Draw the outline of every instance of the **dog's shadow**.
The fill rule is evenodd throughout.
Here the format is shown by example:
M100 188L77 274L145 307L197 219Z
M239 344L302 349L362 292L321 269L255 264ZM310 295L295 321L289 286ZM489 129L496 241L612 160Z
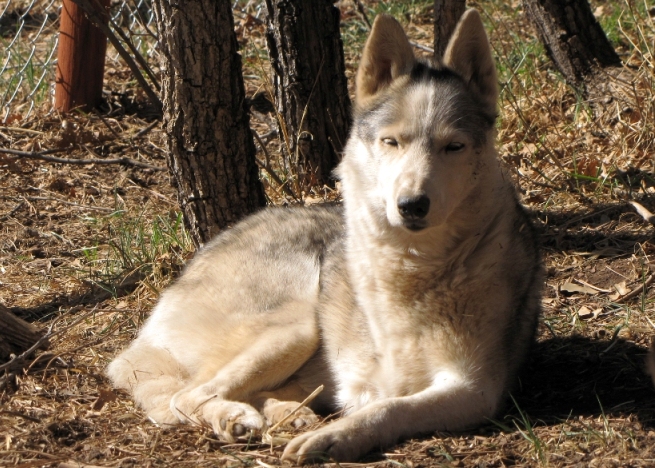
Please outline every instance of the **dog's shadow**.
M645 360L647 349L625 340L618 338L611 341L581 337L547 339L536 344L519 378L519 384L512 394L515 400L508 403L507 412L510 416L518 412L518 407L531 418L549 424L556 424L571 417L588 416L624 417L630 414L635 415L643 425L652 427L655 413L655 392L651 378L645 371Z

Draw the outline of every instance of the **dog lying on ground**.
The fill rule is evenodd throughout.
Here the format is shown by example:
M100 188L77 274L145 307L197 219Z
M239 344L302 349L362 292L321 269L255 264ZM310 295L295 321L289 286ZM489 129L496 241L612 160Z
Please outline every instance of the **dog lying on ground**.
M416 59L401 26L390 16L378 15L364 50L357 75L354 126L337 173L342 183L344 206L264 210L223 233L201 250L177 282L167 289L135 341L109 365L108 374L116 387L129 389L136 401L156 423L204 422L226 440L276 424L322 383L326 390L289 420L296 428L315 422L316 412L343 412L345 416L316 430L303 433L289 443L282 456L295 462L325 456L338 460L354 460L368 452L419 433L464 430L483 423L500 409L532 340L540 307L542 272L533 229L518 202L508 177L499 166L494 144L498 92L495 65L479 14L471 9L463 15L441 61L430 63Z

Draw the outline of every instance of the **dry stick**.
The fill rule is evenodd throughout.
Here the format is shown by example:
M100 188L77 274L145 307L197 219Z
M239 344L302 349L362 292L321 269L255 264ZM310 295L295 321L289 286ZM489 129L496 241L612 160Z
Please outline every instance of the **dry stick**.
M255 158L259 166L266 171L273 180L290 196L296 201L299 201L295 194L286 182L282 182L281 180L268 164L268 162L266 164ZM271 159L269 155L265 145L255 130L251 130L255 138L259 144L265 154L267 162Z
M299 410L307 405L317 397L324 389L324 385L320 385L308 396L292 411L285 417L267 430L263 437L264 439L268 439L270 443L270 448L272 452L274 442L274 438L272 432L274 431L297 413Z
M19 207L23 205L27 201L56 201L56 202L72 206L76 208L93 210L111 213L116 211L116 210L109 208L104 207L87 205L83 205L76 203L67 201L59 198L53 197L36 197L32 196L20 197L12 197L0 196L0 199L5 199L18 200L23 199ZM15 212L13 211L6 216L10 216Z
M420 50L422 50L431 54L434 54L434 49L428 46L423 45L415 42L413 41L409 41L410 45Z
M364 6L360 0L356 0L356 4L358 12L361 14L368 27L369 31L372 27L372 26L370 22Z
M275 117L279 127L280 139L287 151L289 162L291 162L292 155L290 152L290 147L288 131L283 117L279 112L275 104ZM258 54L255 54L257 64L262 72L263 80L262 86L263 86L271 101L271 102L276 103L275 94L269 77ZM263 167L275 181L280 180L271 168ZM282 158L284 166L284 172L288 173L291 168L287 168L287 159L283 153ZM261 145L267 159L267 167L270 161L270 157L264 145ZM293 193L286 183L282 183L282 187L284 187ZM260 141L259 135L253 131L256 138ZM291 196L297 201L299 201L295 194ZM289 182L290 178L287 179Z
M19 127L1 126L0 125L0 130L2 130L16 132L28 133L38 135L43 135L46 133L44 132L38 131L30 129L24 129Z
M655 274L651 274L648 278L645 279L643 283L630 292L623 296L618 298L617 300L626 301L631 299L637 296L644 291L647 287L651 285L655 279Z
M37 422L37 423L41 422L41 419L27 415L21 413L16 411L0 410L0 414L3 414L11 416L17 417L33 422Z
M146 81L134 60L121 44L119 40L108 25L103 20L103 16L107 14L105 10L99 8L88 0L71 0L76 4L83 9L92 23L97 27L102 30L121 57L127 64L131 70L135 78L144 90L153 105L161 112L163 107L161 100Z
M142 129L133 136L132 138L137 138L141 137L145 135L159 124L160 122L159 120L155 120L150 124L146 127Z
M11 217L20 209L25 205L25 200L23 200L15 206L10 212L0 216L0 221L4 221L10 218Z
M118 140L122 139L121 135L119 135L104 117L98 112L96 114L100 119L103 123Z
M37 342L24 352L16 356L4 364L0 365L0 371L8 369L22 368L27 357L38 348L48 343L50 339L68 328L56 332L52 332L53 328L63 316L59 316L50 326L47 331ZM75 321L73 325L77 323Z
M145 163L129 158L125 157L113 159L100 159L96 158L88 159L70 159L51 156L46 155L48 152L28 152L10 149L0 148L0 153L6 153L26 158L42 160L56 163L80 165L99 164L109 165L110 164L119 164L138 167L146 168L159 171L164 171L166 168Z
M146 61L140 53L136 48L130 39L114 21L110 16L109 21L113 28L117 31L121 38L127 45L134 55L139 64L148 75L158 92L161 91L161 87L157 78L154 73L150 68Z

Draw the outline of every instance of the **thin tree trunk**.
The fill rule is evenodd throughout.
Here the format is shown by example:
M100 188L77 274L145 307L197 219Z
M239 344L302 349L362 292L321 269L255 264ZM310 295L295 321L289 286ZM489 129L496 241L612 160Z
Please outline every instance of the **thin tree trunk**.
M315 184L334 184L330 179L332 171L337 164L346 141L350 123L350 101L348 93L342 42L339 31L339 10L333 4L333 0L266 0L268 15L267 43L272 64L275 99L278 112L282 119L280 134L288 144L288 163L297 170L302 189Z
M249 124L241 66L241 59L238 53L230 0L189 0L179 4L174 0L156 0L154 4L162 51L164 126L167 133L169 152L168 164L176 184L185 219L196 245L202 245L213 237L217 232L266 204L263 189L259 180L255 157L255 148Z
M434 56L438 59L442 58L447 46L449 40L460 18L466 10L466 4L465 0L434 0Z
M557 68L569 83L576 86L583 87L588 83L590 77L600 69L610 67L621 67L621 61L611 45L604 32L594 16L587 0L523 0L524 8L527 16L534 26L549 56Z

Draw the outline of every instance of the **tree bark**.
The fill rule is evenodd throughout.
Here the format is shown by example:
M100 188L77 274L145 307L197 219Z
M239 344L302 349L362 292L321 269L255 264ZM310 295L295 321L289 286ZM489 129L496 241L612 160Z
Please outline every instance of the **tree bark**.
M434 0L434 56L438 59L442 58L447 46L449 40L452 35L459 20L465 11L466 7L466 0Z
M296 170L302 190L317 184L335 185L330 178L332 171L340 160L340 156L346 141L350 124L350 101L348 93L342 42L339 31L339 10L333 4L333 0L266 0L268 15L267 44L272 65L275 98L277 110L282 119L280 135L286 139L288 147L287 163Z
M264 194L259 178L255 157L256 152L250 128L241 68L241 59L238 53L230 0L156 0L154 4L162 53L162 92L164 111L164 123L169 147L168 164L176 185L185 220L196 245L200 246L210 240L217 232L266 204Z
M590 78L600 69L611 67L621 67L621 61L611 45L604 32L592 13L588 0L523 0L524 9L527 16L534 26L549 56L557 68L564 76L568 83L583 88L588 84Z
M11 354L19 354L30 348L43 336L43 332L33 325L21 319L13 314L5 307L0 304L0 364L8 359Z

